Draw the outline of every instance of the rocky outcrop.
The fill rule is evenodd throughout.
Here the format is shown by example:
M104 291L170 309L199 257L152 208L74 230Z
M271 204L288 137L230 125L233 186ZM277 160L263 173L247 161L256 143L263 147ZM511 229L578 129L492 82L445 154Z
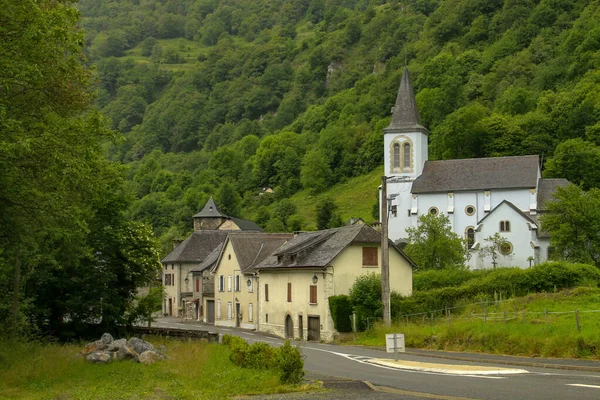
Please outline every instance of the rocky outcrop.
M86 344L81 353L85 360L92 363L107 363L113 360L123 361L124 360L131 360L145 364L151 364L157 361L165 358L161 351L156 349L152 344L137 337L133 337L127 341L125 338L115 340L109 333L104 333L100 340Z

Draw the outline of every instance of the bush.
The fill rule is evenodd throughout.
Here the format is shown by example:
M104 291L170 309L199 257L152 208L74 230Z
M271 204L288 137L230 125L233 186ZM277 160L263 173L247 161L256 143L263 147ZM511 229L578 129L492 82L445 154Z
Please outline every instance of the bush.
M352 330L351 316L352 312L352 307L349 296L343 295L337 296L329 296L329 304L335 329L339 332L351 332Z
M248 347L245 353L245 355L243 367L253 369L270 369L277 366L277 351L272 347L266 343L262 342L256 342Z
M283 346L278 349L277 354L278 366L280 370L280 382L286 384L295 384L300 383L304 375L304 371L303 369L304 363L303 358L298 348L291 345L289 340L286 340Z
M227 335L223 336L223 342L227 344L230 350L231 350L230 359L236 365L244 367L246 363L246 356L250 347L246 341L240 337ZM228 338L224 337L228 336Z
M447 287L457 287L473 279L475 279L494 270L484 270L472 271L460 269L446 269L442 270L428 270L416 273L413 276L413 291L422 291Z

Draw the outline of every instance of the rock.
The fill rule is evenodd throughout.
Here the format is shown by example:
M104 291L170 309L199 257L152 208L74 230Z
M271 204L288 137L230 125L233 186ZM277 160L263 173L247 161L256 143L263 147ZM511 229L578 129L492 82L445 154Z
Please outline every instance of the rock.
M87 355L91 353L104 350L108 347L106 343L101 340L100 340L86 344L84 348L81 352L82 355Z
M125 339L119 339L111 342L108 346L108 351L111 352L115 352L122 348L123 347L127 346L127 340Z
M107 333L104 333L101 337L100 341L101 341L108 345L114 341L114 339L111 334Z
M143 364L149 365L155 363L155 362L163 359L163 358L160 354L156 352L151 350L147 350L142 353L138 356L138 361Z
M86 361L93 363L108 363L111 359L111 354L105 351L95 351L90 353L85 357Z
M114 354L116 355L115 358L120 361L125 360L137 360L138 355L134 350L127 346L123 346L118 349Z
M133 337L127 342L127 346L134 350L136 352L141 355L143 353L148 350L155 351L154 347L151 343L147 342L135 337Z

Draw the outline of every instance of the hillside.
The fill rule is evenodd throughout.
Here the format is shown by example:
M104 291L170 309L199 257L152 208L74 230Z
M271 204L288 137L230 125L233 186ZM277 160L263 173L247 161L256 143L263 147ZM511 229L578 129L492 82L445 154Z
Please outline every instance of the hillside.
M123 135L123 141L109 150L110 158L129 164L129 190L136 200L129 213L132 218L150 222L164 243L190 230L190 217L212 194L226 213L259 220L265 227L278 218L277 207L288 198L297 206L296 222L306 229L315 227L314 208L317 200L328 194L336 200L342 217L357 216L370 219L383 157L382 128L387 126L405 59L411 72L423 123L430 131L430 159L441 159L533 154L543 155L546 177L564 177L587 188L600 186L600 175L594 167L600 159L600 93L600 27L600 1L529 0L410 0L389 2L358 0L250 0L243 2L208 0L81 0L79 5L90 61L96 65L99 78L96 105ZM276 190L273 196L257 196L264 186Z

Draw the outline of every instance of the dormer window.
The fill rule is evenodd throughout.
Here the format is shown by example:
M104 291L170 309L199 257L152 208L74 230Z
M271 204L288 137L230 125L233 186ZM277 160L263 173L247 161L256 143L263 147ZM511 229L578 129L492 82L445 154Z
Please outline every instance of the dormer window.
M277 257L277 261L278 263L282 263L283 259L283 256L282 255L278 255Z

